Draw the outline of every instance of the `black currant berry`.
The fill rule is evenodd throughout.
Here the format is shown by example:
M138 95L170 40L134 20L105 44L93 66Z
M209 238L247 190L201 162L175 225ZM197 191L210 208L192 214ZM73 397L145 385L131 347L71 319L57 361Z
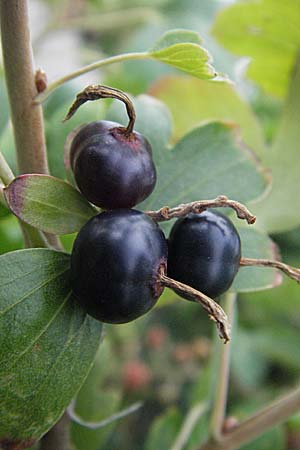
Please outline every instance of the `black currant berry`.
M124 323L129 322L144 314L152 308L163 291L163 287L159 280L159 271L165 271L167 260L167 242L163 233L155 222L142 212L126 209L120 209L102 213L92 218L80 231L74 243L71 259L71 279L73 291L79 302L90 315L99 320L110 323Z
M139 133L133 131L129 133L118 123L106 121L97 121L82 127L74 137L70 149L70 162L77 186L85 197L92 203L104 209L125 208L130 208L141 202L150 195L156 185L156 171L152 156L152 151L149 142Z
M241 244L238 232L229 219L219 213L208 211L198 214L191 214L184 218L177 220L171 231L169 239L168 275L176 280L186 284L202 292L212 298L217 297L228 290L232 283L239 269L241 254Z

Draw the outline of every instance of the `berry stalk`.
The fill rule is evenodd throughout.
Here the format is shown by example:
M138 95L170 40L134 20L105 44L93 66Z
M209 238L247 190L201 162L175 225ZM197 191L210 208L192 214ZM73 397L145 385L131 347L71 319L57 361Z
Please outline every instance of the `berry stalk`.
M214 321L216 324L220 338L224 340L224 344L231 340L230 339L231 328L226 314L219 304L218 304L212 299L201 292L191 287L173 279L161 273L159 276L161 284L167 287L175 290L183 294L193 297L194 301L201 304L206 311L209 315L210 319Z
M202 200L178 205L178 206L171 208L167 206L163 207L156 211L147 211L146 214L150 216L154 220L159 222L162 221L167 221L176 218L183 217L191 213L199 214L211 208L220 208L227 207L232 209L236 212L237 218L245 220L250 224L254 224L257 218L242 204L236 201L229 199L225 195L221 195L211 200Z
M300 269L291 266L284 263L280 261L264 259L258 259L246 258L242 257L240 262L240 266L252 266L268 267L277 269L281 271L287 275L289 277L294 280L298 282L300 281Z

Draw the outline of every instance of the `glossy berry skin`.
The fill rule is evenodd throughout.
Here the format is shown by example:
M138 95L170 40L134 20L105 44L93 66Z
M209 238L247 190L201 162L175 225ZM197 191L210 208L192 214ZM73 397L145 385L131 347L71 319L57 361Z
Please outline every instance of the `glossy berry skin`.
M241 256L241 244L239 234L229 219L218 213L210 211L206 211L200 214L191 214L184 218L177 220L171 231L169 239L168 275L176 280L186 284L202 292L211 298L215 298L227 291L230 287L239 269L239 265Z
M118 123L106 121L97 121L81 127L72 140L70 151L70 162L78 188L90 202L104 209L131 208L142 201L152 193L156 183L156 171L152 157L152 152L150 144L140 133L133 132L126 136L124 128Z
M155 222L142 212L126 209L120 209L101 213L89 220L79 233L74 243L71 259L71 280L73 292L81 305L90 315L101 321L111 323L124 323L129 322L144 314L153 307L164 289L158 279L158 271L166 268L167 256L167 242L163 233Z

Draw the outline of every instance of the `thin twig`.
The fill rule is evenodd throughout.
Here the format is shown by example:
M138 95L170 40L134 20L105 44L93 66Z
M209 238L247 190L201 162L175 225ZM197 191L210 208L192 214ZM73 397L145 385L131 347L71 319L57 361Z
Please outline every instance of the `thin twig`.
M228 390L230 363L230 359L231 341L229 344L218 349L219 351L219 362L217 380L217 385L215 389L215 394L211 417L211 436L217 440L221 438L223 424L224 422L226 411ZM237 295L234 293L227 293L225 297L225 306L224 308L232 325L234 321L234 309Z
M286 419L300 410L300 387L299 387L259 411L244 421L237 424L233 430L228 432L222 436L218 443L214 438L210 440L197 450L236 450L242 448L243 445L251 441L265 432L269 429L285 421Z
M49 84L46 90L36 96L35 103L39 104L43 102L53 91L66 82L76 78L84 74L104 66L125 61L132 60L151 59L150 55L146 52L139 52L135 53L128 53L114 56L100 60L76 70L73 72Z
M5 186L9 184L14 180L14 175L12 171L4 157L1 151L0 154L0 177L3 182Z
M275 268L283 272L289 277L294 280L295 280L300 283L300 269L290 266L282 262L274 260L262 259L258 259L246 258L242 257L240 261L240 266L257 266Z
M170 450L182 450L186 445L195 426L200 418L207 410L207 404L201 403L192 407L187 415L182 427L177 436L175 441Z
M93 429L93 430L102 428L114 422L115 421L125 417L137 411L143 406L143 402L137 402L126 408L120 411L101 421L97 422L92 422L86 421L82 419L76 414L75 409L75 401L73 400L67 410L67 412L72 421L76 423L89 429Z
M179 205L170 209L167 205L157 211L147 211L146 214L150 216L153 220L158 221L166 221L171 219L185 216L190 213L201 213L208 209L212 208L227 207L232 209L235 211L238 218L246 220L250 224L255 223L256 217L242 204L236 201L228 199L225 195L221 195L216 198L211 200L202 200Z
M227 316L219 304L218 304L212 299L201 292L193 288L178 281L172 279L162 273L158 276L160 276L160 282L165 286L192 297L196 302L200 303L203 307L208 313L211 320L212 320L216 323L220 338L224 340L224 343L227 343L230 339L230 325Z

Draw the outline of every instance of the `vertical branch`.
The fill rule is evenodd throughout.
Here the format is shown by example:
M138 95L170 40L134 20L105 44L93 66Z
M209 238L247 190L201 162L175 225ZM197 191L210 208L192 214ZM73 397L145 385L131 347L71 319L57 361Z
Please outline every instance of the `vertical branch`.
M231 341L226 345L222 345L218 342L217 344L219 348L220 356L217 378L217 382L215 398L211 418L211 432L212 438L218 441L221 437L222 433L222 427L224 422L226 410L229 379L230 361L230 357ZM230 322L233 326L234 318L234 311L236 299L236 294L230 293L225 295L225 306L224 308Z
M26 173L30 172L41 173L48 173L42 109L39 105L33 105L33 100L37 92L35 84L32 51L30 40L30 34L28 24L28 15L27 0L1 0L0 5L1 34L4 66L12 119L17 156L18 166L20 173Z
M12 120L19 173L48 173L48 169L42 109L40 105L34 105L33 100L37 93L34 74L32 47L31 49L28 15L28 7L27 0L0 0L0 25L4 67ZM68 432L67 424L63 421L48 433L55 440L57 450L65 450L65 436ZM46 246L42 235L35 229L24 224L21 229L25 229L25 241L28 246ZM48 236L49 241L55 248L60 248L59 242L56 236ZM3 171L5 178L9 179L11 173ZM3 157L1 161L3 167Z
M35 82L33 63L33 57L30 39L30 34L28 22L28 9L27 0L0 0L0 22L4 67L12 120L19 173L42 173L47 174L48 170L42 109L40 105L34 105L33 100L37 93ZM60 244L56 236L51 235L47 235L47 239L52 246L61 249ZM35 243L31 241L33 247Z

